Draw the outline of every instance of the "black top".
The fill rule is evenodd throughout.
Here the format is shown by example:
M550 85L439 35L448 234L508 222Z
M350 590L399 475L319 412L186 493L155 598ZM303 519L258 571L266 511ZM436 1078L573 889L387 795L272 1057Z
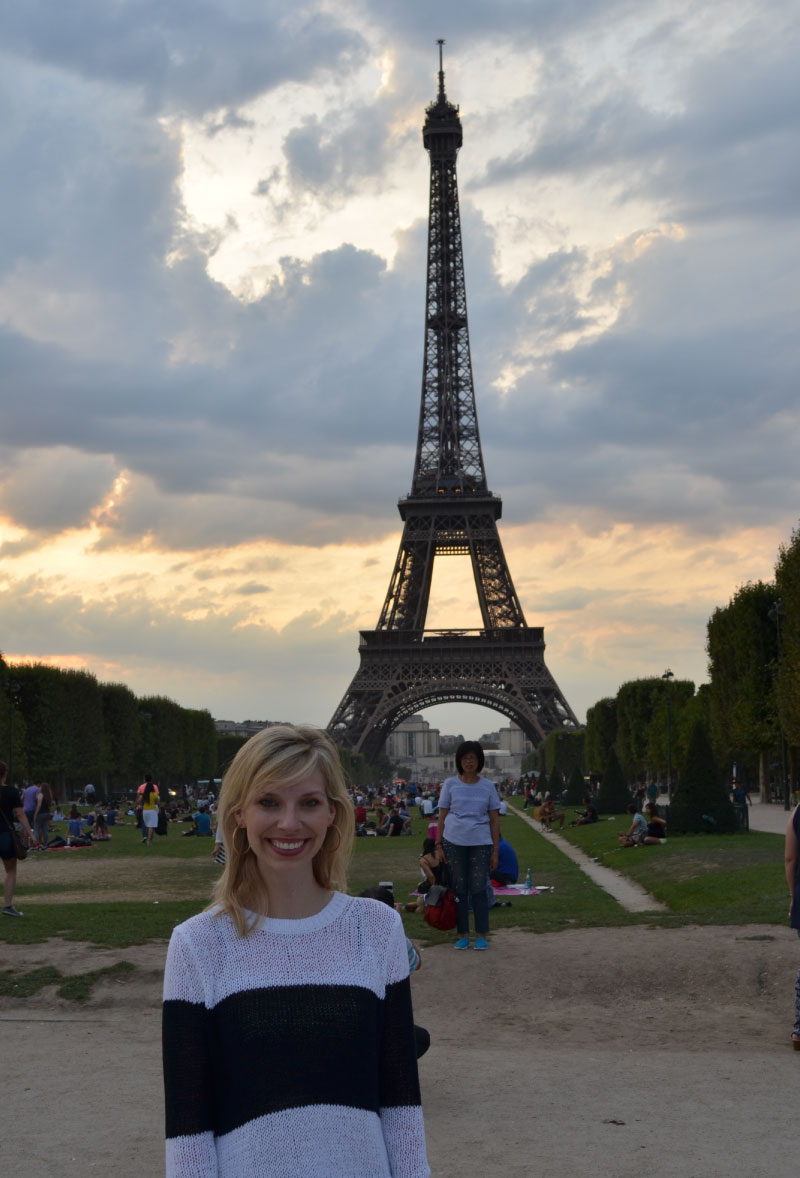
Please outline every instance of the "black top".
M16 820L14 810L23 806L23 801L21 793L14 785L4 784L0 789L0 829L12 829Z

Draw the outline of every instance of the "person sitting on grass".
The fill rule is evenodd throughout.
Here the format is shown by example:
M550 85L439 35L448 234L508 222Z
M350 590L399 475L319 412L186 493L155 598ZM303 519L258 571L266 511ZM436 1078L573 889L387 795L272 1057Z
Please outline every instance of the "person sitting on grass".
M548 791L546 795L540 811L540 819L546 832L550 833L552 824L555 820L559 822L559 829L563 830L566 816L563 811L557 812L555 802Z
M83 834L84 820L78 808L74 803L69 811L68 830L69 837L81 837Z
M518 859L512 846L501 835L498 842L498 861L496 869L489 874L491 882L501 887L506 887L517 882L519 875Z
M95 814L94 828L90 836L95 841L109 841L111 837L108 831L105 813L102 806L98 805Z
M584 825L597 823L598 819L597 811L590 796L586 796L583 800L585 808L583 812L570 824L572 825Z
M637 808L635 802L627 805L627 812L632 818L631 825L627 832L618 834L621 847L632 847L644 844L648 831L648 824L643 814Z
M192 816L192 828L183 833L182 837L210 837L212 833L210 816L204 806L200 806L199 811Z
M645 806L647 823L647 833L642 843L650 845L666 843L666 821L658 815L657 807L654 803L650 802Z

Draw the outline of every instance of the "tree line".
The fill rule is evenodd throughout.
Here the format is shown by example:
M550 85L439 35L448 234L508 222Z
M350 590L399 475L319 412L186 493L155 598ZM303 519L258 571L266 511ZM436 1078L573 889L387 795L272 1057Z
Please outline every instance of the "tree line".
M693 734L697 728L704 733L720 772L729 778L734 773L765 800L798 789L798 750L800 746L800 527L779 551L773 581L748 583L740 587L726 606L717 608L707 622L708 683L695 690L695 683L668 674L622 683L615 696L598 700L588 711L584 730L552 732L524 765L569 779L575 767L599 780L615 760L628 782L653 780L677 782L686 765Z
M207 710L189 709L164 696L137 696L124 684L99 682L92 673L42 664L9 666L0 655L0 737L0 758L8 761L16 783L48 781L63 800L90 782L108 797L137 785L149 771L159 784L168 788L221 777L246 737L217 732L213 718ZM343 749L340 756L349 779L356 785L391 779L393 767L384 755L373 765L361 755Z
M0 697L0 745L17 781L48 781L63 799L90 782L108 796L139 783L147 770L166 788L220 776L220 757L226 751L217 734L213 718L207 710L186 709L165 696L136 696L126 685L100 682L91 673L41 664L8 666L0 655L0 679L6 690Z

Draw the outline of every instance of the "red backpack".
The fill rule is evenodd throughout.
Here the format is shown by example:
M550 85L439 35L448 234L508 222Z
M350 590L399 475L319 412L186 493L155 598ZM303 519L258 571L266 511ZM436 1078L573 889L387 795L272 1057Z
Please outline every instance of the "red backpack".
M424 920L432 927L445 931L455 928L457 923L457 907L455 897L448 888L434 883L425 896Z

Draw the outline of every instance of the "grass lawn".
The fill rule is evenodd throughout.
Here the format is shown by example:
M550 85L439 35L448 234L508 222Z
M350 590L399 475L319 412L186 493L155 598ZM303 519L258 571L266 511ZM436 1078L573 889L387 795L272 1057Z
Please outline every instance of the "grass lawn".
M789 902L784 870L784 839L781 835L752 831L729 835L687 835L670 837L665 845L621 848L617 836L631 825L627 815L618 815L612 822L604 815L596 825L564 828L564 837L603 864L636 881L686 923L742 924L747 923L786 923Z
M670 839L666 846L622 850L616 841L619 831L627 828L625 817L584 828L566 828L566 837L603 863L635 879L671 909L667 914L630 915L558 850L552 841L512 814L503 820L504 835L517 850L522 878L529 866L535 882L555 889L538 897L513 897L511 909L492 909L492 928L516 927L533 932L552 932L572 928L644 924L668 926L695 923L785 923L788 905L783 870L782 836L757 833L729 836L692 836ZM211 859L212 840L180 837L183 826L171 824L167 838L156 838L153 848L142 847L139 833L133 826L112 827L113 840L86 850L47 852L19 865L17 900L26 917L0 920L0 944L36 943L53 936L120 948L169 937L173 926L203 908L220 869ZM356 840L349 876L349 891L354 894L385 879L394 882L396 899L405 901L419 880L418 859L428 824L417 815L412 838ZM451 940L453 933L440 933L425 924L421 914L404 915L408 935L429 945Z

